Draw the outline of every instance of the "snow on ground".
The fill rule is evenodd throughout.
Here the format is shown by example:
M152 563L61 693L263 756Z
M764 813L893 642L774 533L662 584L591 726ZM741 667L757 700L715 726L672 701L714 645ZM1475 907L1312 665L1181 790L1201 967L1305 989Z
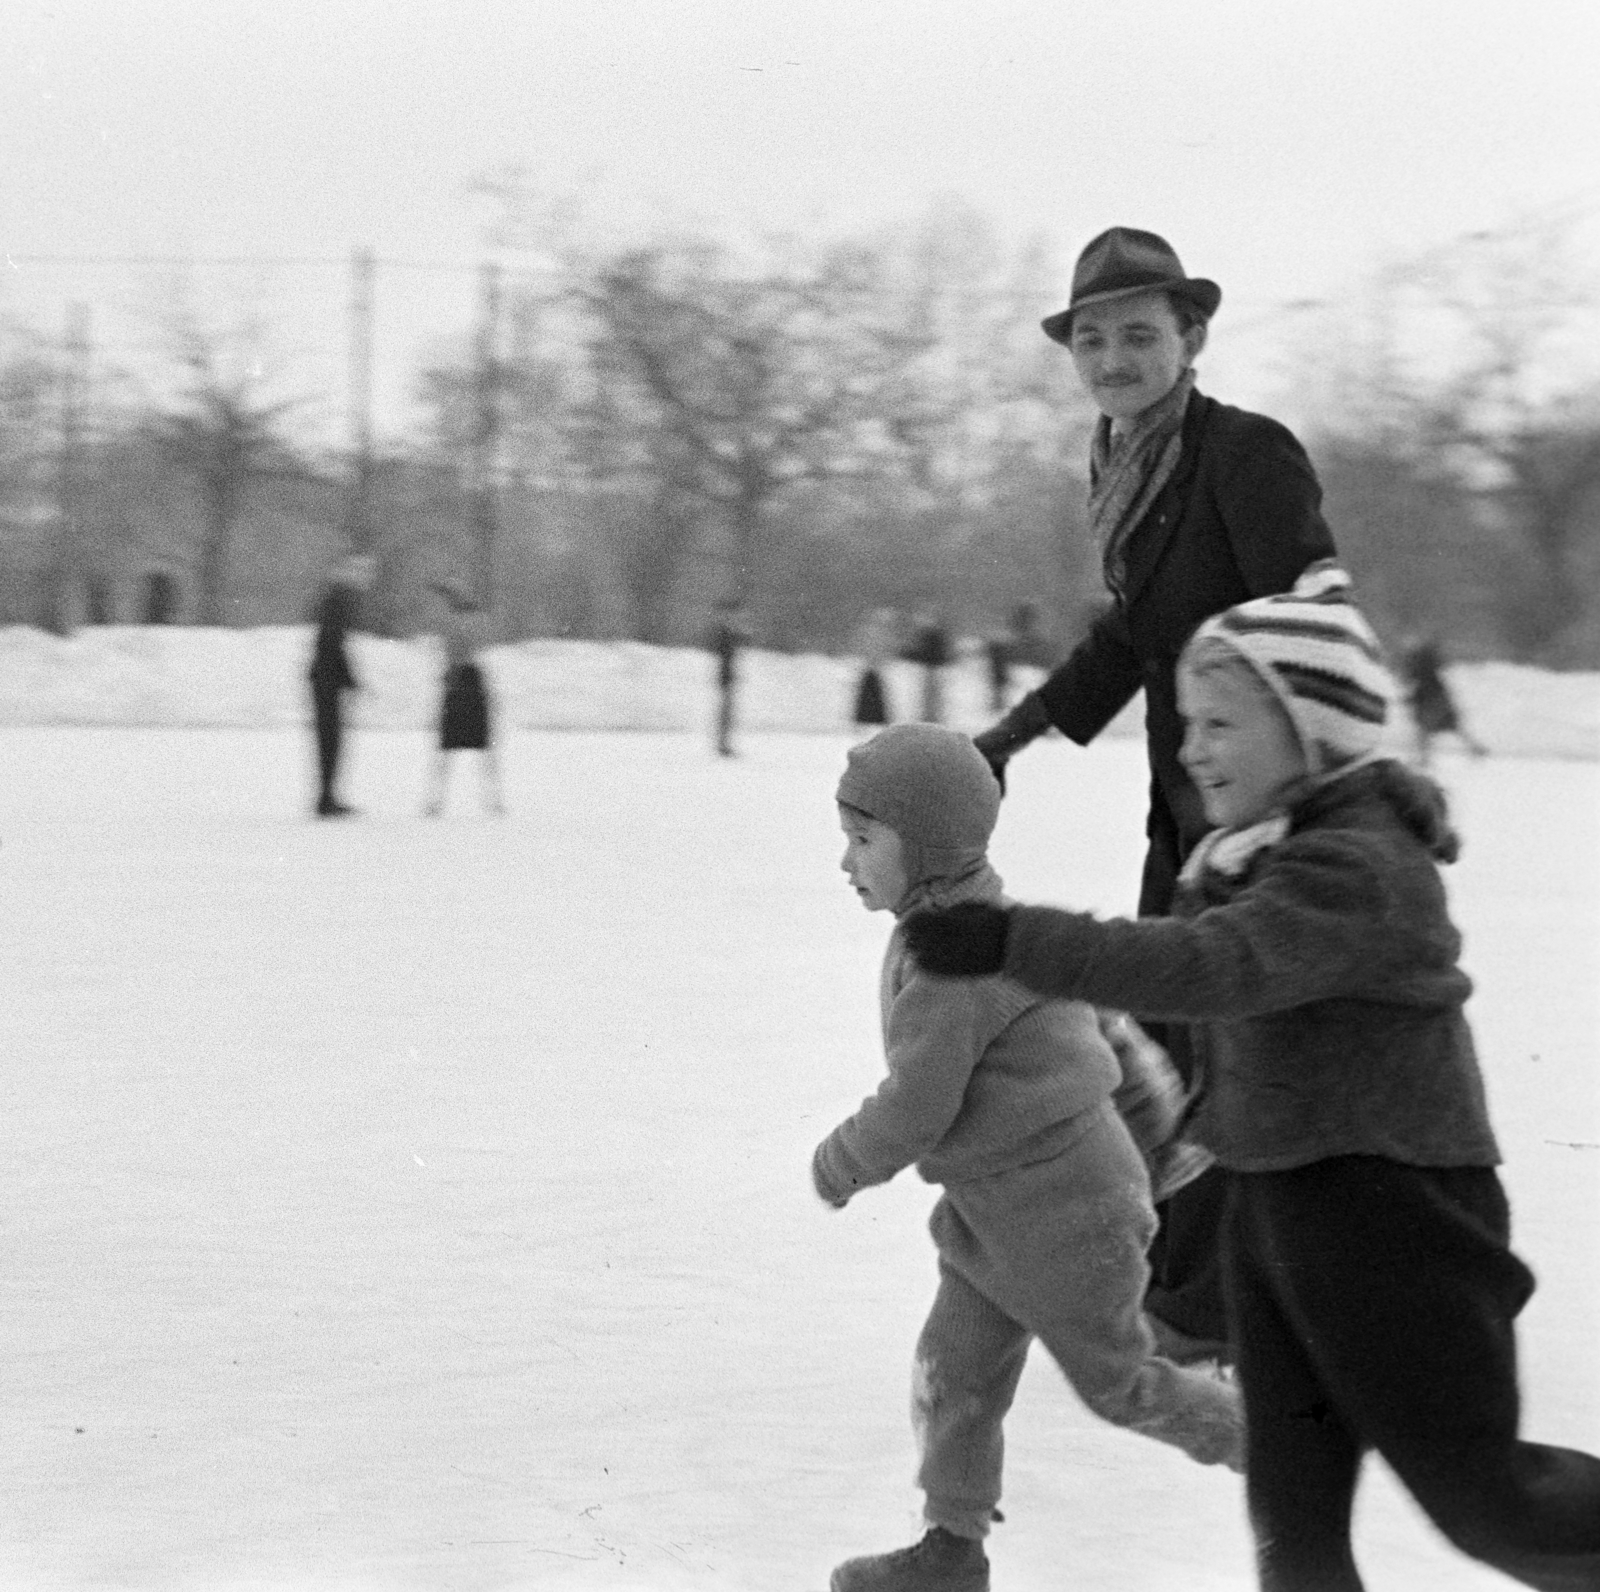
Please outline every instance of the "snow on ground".
M336 825L306 819L309 750L304 730L13 726L0 730L0 899L6 1272L0 1315L9 1373L0 1386L0 1587L11 1589L662 1592L817 1592L840 1557L908 1542L918 1532L907 1405L911 1349L935 1283L924 1186L910 1174L832 1213L808 1189L811 1146L879 1077L874 982L887 922L864 913L843 883L831 793L848 741L842 734L749 734L738 760L713 759L701 735L508 731L509 818L481 818L464 768L443 821L417 817L429 747L421 729L368 729L354 736L349 792L365 815ZM1452 878L1520 1249L1541 1279L1521 1326L1530 1434L1600 1450L1596 953L1600 948L1600 766L1499 756L1443 763L1469 845ZM1254 1585L1238 1480L1095 1421L1037 1354L1008 1427L1007 1520L991 1540L996 1592L1242 1592ZM1018 760L994 854L1017 895L1121 911L1135 889L1144 776L1138 742L1111 738L1086 751L1046 741ZM1471 1592L1509 1584L1460 1560L1376 1466L1362 1491L1358 1549L1373 1592Z

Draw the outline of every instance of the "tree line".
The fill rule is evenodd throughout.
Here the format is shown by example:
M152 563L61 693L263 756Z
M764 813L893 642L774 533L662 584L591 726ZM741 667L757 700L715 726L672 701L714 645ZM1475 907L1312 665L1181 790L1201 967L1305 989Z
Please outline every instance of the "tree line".
M300 622L330 560L353 545L378 560L368 623L393 636L430 627L444 583L491 603L502 633L694 642L718 599L739 600L763 645L846 651L868 614L887 608L985 634L1023 600L1035 605L1055 646L1066 647L1104 599L1084 511L1089 409L1038 322L1060 299L1065 273L1045 242L1005 248L976 211L946 203L916 222L842 240L769 239L740 248L689 232L602 244L508 189L498 244L539 254L538 272L507 273L494 320L415 376L422 427L405 441L333 452L305 439L269 358L273 328L248 315L225 326L180 303L162 312L168 378L158 394L92 371L83 339L0 328L0 622L51 626L144 620L233 625ZM1569 355L1592 339L1594 303L1565 221L1511 225L1382 272L1302 331L1293 359L1331 525L1381 630L1394 641L1428 634L1457 656L1600 668L1600 380Z

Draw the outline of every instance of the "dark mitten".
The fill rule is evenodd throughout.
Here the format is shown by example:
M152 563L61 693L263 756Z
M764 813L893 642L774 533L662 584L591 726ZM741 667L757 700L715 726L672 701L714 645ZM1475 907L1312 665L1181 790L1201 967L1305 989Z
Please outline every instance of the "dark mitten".
M973 737L973 743L988 763L1004 794L1005 788L1005 767L1012 755L1050 728L1051 722L1043 704L1034 692L1025 696L997 723Z
M906 944L914 960L926 971L948 976L980 976L998 973L1004 964L1010 913L1002 907L980 903L963 903L941 911L921 911L908 916L903 927Z

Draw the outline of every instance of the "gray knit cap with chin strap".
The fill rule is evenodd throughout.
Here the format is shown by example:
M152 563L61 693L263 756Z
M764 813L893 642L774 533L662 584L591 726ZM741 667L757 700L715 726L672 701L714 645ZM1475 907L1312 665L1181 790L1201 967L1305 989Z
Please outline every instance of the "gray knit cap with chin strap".
M938 725L907 723L888 727L851 750L836 792L836 800L892 827L901 839L909 885L963 872L982 859L999 814L1000 788L987 762L966 735Z

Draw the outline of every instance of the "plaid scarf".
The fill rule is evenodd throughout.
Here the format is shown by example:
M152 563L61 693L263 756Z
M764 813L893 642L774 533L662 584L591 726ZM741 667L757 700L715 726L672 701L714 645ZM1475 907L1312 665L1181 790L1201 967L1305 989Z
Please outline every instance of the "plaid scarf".
M1133 426L1121 436L1113 437L1111 418L1103 415L1097 423L1091 445L1089 511L1091 524L1101 548L1104 579L1116 598L1123 599L1126 573L1125 543L1172 475L1181 451L1181 427L1195 379L1193 369L1184 372L1167 395L1138 416Z

